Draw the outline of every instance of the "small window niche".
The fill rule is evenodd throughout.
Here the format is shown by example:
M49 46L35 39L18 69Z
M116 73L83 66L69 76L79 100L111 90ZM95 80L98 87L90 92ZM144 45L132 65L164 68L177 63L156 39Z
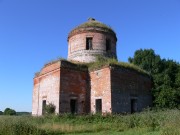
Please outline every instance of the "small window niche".
M110 39L106 39L106 51L110 51L111 49L111 43Z
M131 113L134 113L138 111L138 103L137 99L131 99Z
M96 113L102 113L102 99L96 99L95 102L96 109Z
M42 103L42 113L44 116L45 112L46 104L46 100L43 100Z
M75 99L71 99L70 102L70 109L72 114L78 113L77 112L77 100Z
M93 49L92 46L92 37L87 37L86 40L86 50L92 50Z

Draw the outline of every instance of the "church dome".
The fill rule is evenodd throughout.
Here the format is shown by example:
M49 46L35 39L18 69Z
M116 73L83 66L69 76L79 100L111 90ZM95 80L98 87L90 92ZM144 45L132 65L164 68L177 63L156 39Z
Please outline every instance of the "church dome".
M93 18L89 18L88 21L76 27L69 33L68 38L68 39L74 35L80 33L90 31L96 31L108 33L113 35L116 39L117 41L116 34L113 29L109 26L96 20Z
M98 56L102 56L108 58L113 58L117 59L116 50L116 45L117 39L116 34L112 29L112 28L92 18L89 18L88 21L76 27L69 33L68 38L68 60L82 62L88 63L91 62L95 62L97 57Z

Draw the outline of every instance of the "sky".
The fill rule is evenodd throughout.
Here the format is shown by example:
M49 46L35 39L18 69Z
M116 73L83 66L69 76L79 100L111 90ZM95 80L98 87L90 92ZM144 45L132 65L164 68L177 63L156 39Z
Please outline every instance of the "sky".
M99 21L111 26L116 33L118 38L117 47L117 54L119 61L127 62L129 57L133 57L135 51L141 48L144 49L154 49L156 54L158 54L163 58L172 59L180 63L180 0L89 0L12 0L0 0L0 111L4 111L4 109L8 107L16 110L17 111L26 111L31 112L32 104L33 79L35 72L40 71L44 64L54 59L61 57L67 58L67 49L68 45L67 40L68 33L75 27L87 21L88 18L92 17Z

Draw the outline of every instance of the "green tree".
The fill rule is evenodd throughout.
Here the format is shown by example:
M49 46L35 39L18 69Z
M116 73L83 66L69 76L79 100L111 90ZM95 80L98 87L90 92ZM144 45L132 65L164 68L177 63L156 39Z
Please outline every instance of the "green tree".
M177 95L177 102L179 106L180 109L180 66L179 66L177 75L176 76L175 84Z
M154 96L156 97L154 101L154 103L155 103L157 107L169 108L173 108L177 107L177 101L176 103L177 98L176 94L176 90L170 87L166 86L162 86L157 89L159 89L158 92L154 92Z
M150 49L144 49L146 50L139 49L141 50L137 50L134 55L134 58L131 58L131 57L128 59L130 63L132 63L139 66L141 68L147 71L152 74L160 72L162 69L161 59L160 56L155 54L154 50Z
M152 91L154 98L154 104L159 107L169 108L173 108L178 106L179 103L180 105L180 68L179 63L176 62L172 60L161 59L161 58L159 55L155 54L154 50L150 49L145 49L143 50L141 49L136 51L133 58L128 58L129 62L138 66L147 71L152 75L153 85Z
M16 115L16 111L12 109L8 108L5 109L3 114L6 115Z

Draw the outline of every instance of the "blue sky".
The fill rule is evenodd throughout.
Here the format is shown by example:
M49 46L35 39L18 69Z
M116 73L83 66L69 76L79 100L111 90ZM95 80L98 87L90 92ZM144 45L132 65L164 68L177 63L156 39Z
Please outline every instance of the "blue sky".
M128 57L132 56L137 49L144 48L151 48L163 58L171 59L180 62L180 0L90 0L92 1L86 0L0 0L0 110L4 110L7 107L13 108L17 111L31 111L32 105L32 94L34 73L40 70L45 63L59 57L67 58L67 37L69 32L76 26L86 21L90 16L112 27L117 34L118 39L117 46L117 53L119 61L123 61L127 62Z

